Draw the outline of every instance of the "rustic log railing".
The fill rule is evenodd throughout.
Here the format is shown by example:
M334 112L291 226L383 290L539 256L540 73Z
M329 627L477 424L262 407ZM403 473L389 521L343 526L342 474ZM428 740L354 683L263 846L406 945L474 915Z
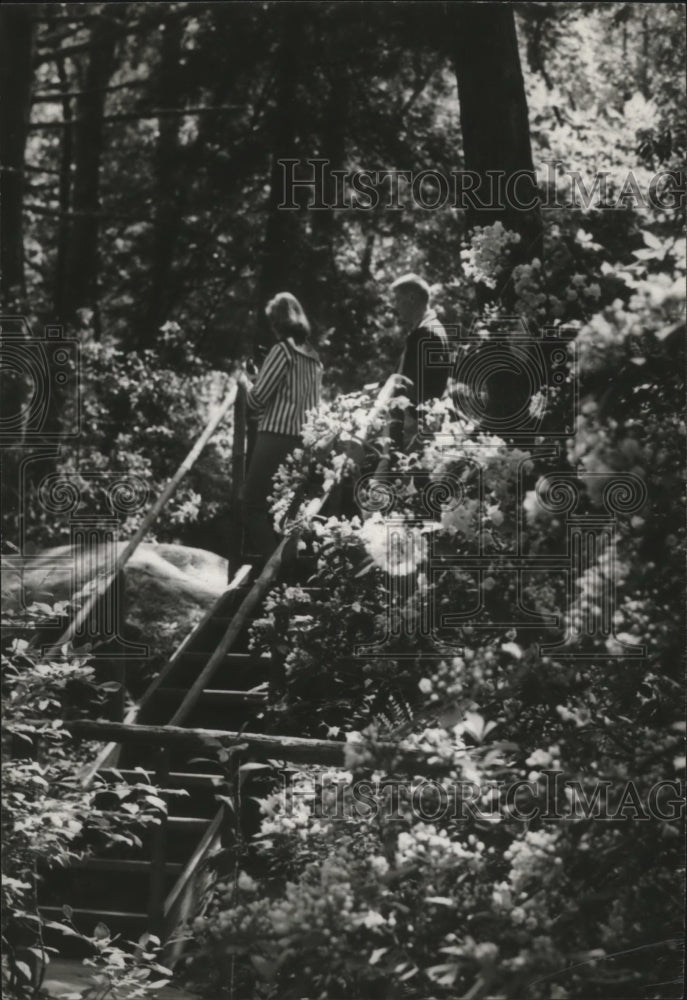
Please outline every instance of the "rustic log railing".
M305 508L302 520L296 517L305 498L306 485L296 491L283 522L284 536L233 616L225 633L167 725L150 731L144 738L144 742L153 740L160 747L155 778L157 785L164 786L169 774L169 742L160 740L158 732L192 732L180 728L192 712L241 633L278 575L287 552L293 549L308 519L314 517L322 510L334 488L334 482L330 481L319 496L312 498ZM163 893L165 864L166 817L162 821L153 834L151 889L149 911L155 929L163 933L165 929ZM314 763L340 762L335 766L342 766L343 752L340 744L329 745L324 741L317 741L317 747L307 740L302 750L306 755L315 752ZM370 413L359 442L362 447L378 416L388 404L395 390L396 381L392 376L383 387ZM256 733L251 741L241 740L244 747L241 757L242 761L258 758L262 741ZM335 432L322 443L319 450L322 455L327 455L336 436ZM112 730L112 739L117 740L116 732L126 735L127 743L135 732L135 730ZM297 744L287 743L287 753L297 752ZM245 408L241 425L245 428ZM277 745L269 743L269 738L265 737L274 751ZM241 446L235 435L235 446ZM289 523L290 516L297 518Z
M199 747L211 740L214 746L218 741L227 748L234 746L240 751L242 760L250 759L256 761L279 760L293 763L345 769L347 752L354 752L359 745L337 741L234 731L165 725L130 724L96 720L73 720L64 723L65 728L75 736L93 740L110 740L128 744L155 745L164 749L180 746ZM375 744L375 752L393 762L394 769L415 775L428 776L446 774L449 765L437 758L435 754L397 743L381 741Z
M169 726L180 726L196 705L202 692L207 686L248 621L251 614L257 607L278 575L287 549L293 547L308 520L319 514L335 487L335 482L330 480L319 496L310 500L303 513L303 518L288 522L289 515L296 516L304 497L304 488L297 492L290 505L284 524L285 534L234 615L226 631L209 660L192 685L182 703L170 720ZM371 411L359 443L363 445L378 414L388 405L395 388L395 381L393 375L383 387ZM332 434L321 446L319 450L325 456L337 434Z
M138 744L156 747L155 782L165 788L170 776L170 752L174 746L218 740L236 747L236 768L239 761L276 759L304 764L345 767L346 743L219 730L185 728L184 724L256 609L278 576L286 555L293 549L308 520L320 513L336 485L330 481L319 495L307 501L307 484L294 496L282 526L285 534L233 615L224 634L166 726L150 726L136 723L141 709L154 697L176 666L192 637L217 614L217 605L210 609L122 721L73 720L64 724L74 735L108 743L95 761L82 772L82 783L89 784L99 770L116 766L121 745ZM234 405L234 440L232 457L234 530L232 536L232 560L237 561L241 549L240 520L236 513L244 479L246 455L246 380L240 373L230 393L208 422L206 428L118 558L112 573L101 581L53 649L56 653L71 641L139 545L173 493L204 448L229 410ZM154 830L151 854L148 914L151 929L163 937L173 932L175 920L187 914L192 901L194 878L207 854L215 849L220 839L224 812L221 807L171 891L164 897L167 817ZM380 745L395 769L422 775L445 773L445 769L425 754L396 744ZM362 448L377 417L386 409L395 391L396 381L393 375L381 389L357 443ZM251 567L243 566L233 576L226 593L245 585ZM327 456L337 433L321 443L320 455ZM172 958L179 957L174 946Z
M157 518L176 491L179 485L195 463L237 399L240 381L239 377L219 407L211 414L203 431L177 470L143 519L139 527L118 556L112 569L108 574L99 579L64 632L48 651L47 655L58 656L67 644L71 642L89 619L98 603L106 594L152 527Z
M202 894L203 889L209 886L210 876L206 871L203 877L203 864L206 858L220 846L225 817L225 807L221 805L212 821L164 902L160 938L166 942L165 959L167 965L173 967L181 956L184 948L185 940L172 937L179 927L193 916L194 906ZM200 878L204 878L204 886L198 885Z
M236 566L239 565L243 548L243 521L242 498L247 458L247 386L241 377L238 381L234 407L232 456L231 468L232 472L231 499L232 522L230 527L229 552L229 578L231 579Z
M246 389L249 384L243 372L239 370L234 384L223 402L211 415L201 435L147 513L136 531L117 558L111 570L96 582L83 604L60 637L55 641L46 654L56 656L73 640L92 614L97 603L104 597L148 533L184 478L198 459L232 406L234 407L234 439L232 453L232 536L234 559L240 553L242 536L241 517L237 516L245 474L247 428L246 411ZM363 446L375 418L388 404L395 390L395 377L391 376L384 385L369 415L367 424L358 443ZM278 571L285 546L291 536L287 535L272 556L256 584L260 583L271 564ZM313 516L320 511L334 487L330 484L321 497L315 498L306 516ZM335 432L328 441L324 442L321 451L325 455L336 436ZM296 509L297 496L290 510ZM274 578L274 573L270 573L269 582Z

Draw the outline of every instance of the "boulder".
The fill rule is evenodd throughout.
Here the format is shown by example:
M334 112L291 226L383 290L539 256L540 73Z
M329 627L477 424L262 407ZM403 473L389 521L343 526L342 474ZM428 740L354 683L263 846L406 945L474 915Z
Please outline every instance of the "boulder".
M227 560L211 552L181 545L150 542L140 544L124 569L123 593L119 592L121 604L120 619L124 624L123 634L129 642L145 643L149 650L148 655L135 658L159 660L170 653L227 587ZM68 545L49 549L35 555L3 557L3 610L17 617L34 601L51 606L66 601L81 603L80 593L87 593L94 580L112 565L126 543L99 543L89 550L87 560L76 561L76 552Z

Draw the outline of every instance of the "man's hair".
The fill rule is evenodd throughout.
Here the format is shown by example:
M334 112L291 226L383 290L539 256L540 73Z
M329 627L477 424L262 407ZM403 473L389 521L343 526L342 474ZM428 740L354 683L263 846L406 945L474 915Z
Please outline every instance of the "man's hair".
M391 291L411 291L426 304L430 298L430 288L427 282L417 274L409 273L400 277L393 282L391 286Z
M309 337L311 332L310 324L300 303L291 293L281 292L269 301L266 307L266 314L274 325L280 336L285 337L291 337L297 343L301 343Z

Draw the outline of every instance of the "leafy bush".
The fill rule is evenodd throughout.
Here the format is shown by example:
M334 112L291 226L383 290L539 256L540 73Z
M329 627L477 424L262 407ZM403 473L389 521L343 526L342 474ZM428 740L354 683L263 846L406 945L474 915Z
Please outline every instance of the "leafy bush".
M96 779L85 788L80 777L84 765L98 748L73 740L64 725L66 719L98 708L112 685L96 683L93 669L85 657L46 662L24 639L14 639L2 657L2 800L3 876L2 888L3 994L18 999L35 996L44 978L52 950L44 942L46 928L77 936L65 906L65 922L46 921L38 909L39 884L51 869L68 867L71 862L107 845L141 846L140 831L158 822L166 804L155 787L143 781L130 785L123 782L109 783ZM103 938L108 937L109 959L131 965L132 958L114 959L120 949L101 929L94 939L101 953ZM54 617L56 609L34 606L28 610L27 621L37 623ZM116 811L108 808L102 792L107 791L106 800L118 802Z
M219 405L231 388L231 378L225 372L209 369L191 349L177 323L167 323L158 346L139 352L125 350L111 337L95 338L87 326L80 333L81 376L79 385L82 408L79 439L75 445L63 445L56 472L68 476L79 496L79 514L111 515L103 501L103 486L118 476L130 484L130 496L121 494L122 506L114 512L119 516L121 537L133 534L154 500L196 442L215 407ZM226 517L230 491L233 430L230 412L158 518L153 530L158 541L191 541L201 508L205 525ZM28 528L27 540L34 544L53 544L70 539L70 521L52 507L47 510L34 484L23 498L24 514ZM66 411L61 414L62 430L72 435L76 415ZM223 544L221 534L215 543Z
M366 515L308 519L305 503L295 518L319 561L308 590L284 586L273 591L252 633L255 647L284 656L286 690L270 708L280 728L346 739L347 770L323 779L316 769L297 769L290 786L262 802L263 826L241 877L218 885L210 905L194 924L200 957L212 959L217 992L228 963L243 994L264 997L374 997L529 996L534 998L664 996L658 983L679 973L681 784L683 722L679 715L680 584L685 544L683 513L675 503L684 456L679 330L683 244L645 232L633 262L602 265L592 313L579 317L579 293L590 285L573 274L563 301L571 359L566 385L549 400L555 414L577 389L581 401L575 431L554 456L542 439L519 449L456 414L446 402L433 404L425 416L432 434L409 454L394 454L390 478L371 488ZM319 462L320 479L342 482L375 465L385 443L380 419L369 460L359 446L367 404L357 395L323 406L305 430L305 451L281 470L274 510L282 514L311 461ZM618 474L630 475L616 497L614 532L569 582L553 571L531 572L518 593L508 560L517 530L528 554L550 557L565 547L572 493L581 522L608 515L609 490ZM420 777L401 773L387 743L400 740L425 750L438 776L419 794ZM433 638L461 645L461 652L431 648L427 611L472 609L460 626ZM518 307L530 321L551 304L549 285L525 283ZM459 502L446 494L433 516L422 510L420 489L452 477ZM460 566L479 544L487 561L480 577ZM558 624L513 624L523 607ZM602 603L614 592L613 629L601 628ZM381 640L387 627L390 639L383 655L355 650ZM401 782L391 810L385 779ZM402 540L394 546L388 529L393 523Z

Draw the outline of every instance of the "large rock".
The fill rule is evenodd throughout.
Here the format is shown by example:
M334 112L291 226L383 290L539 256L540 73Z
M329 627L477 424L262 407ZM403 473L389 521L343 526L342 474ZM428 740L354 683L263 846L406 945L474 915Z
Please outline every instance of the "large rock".
M141 543L125 567L122 613L127 639L148 645L150 658L158 659L170 653L227 587L227 560L211 552L174 544ZM76 563L72 546L59 546L28 557L4 557L3 584L3 608L17 616L34 601L51 605L72 600L99 575L105 573L125 544L121 542L115 546L102 543L89 550L88 559Z

